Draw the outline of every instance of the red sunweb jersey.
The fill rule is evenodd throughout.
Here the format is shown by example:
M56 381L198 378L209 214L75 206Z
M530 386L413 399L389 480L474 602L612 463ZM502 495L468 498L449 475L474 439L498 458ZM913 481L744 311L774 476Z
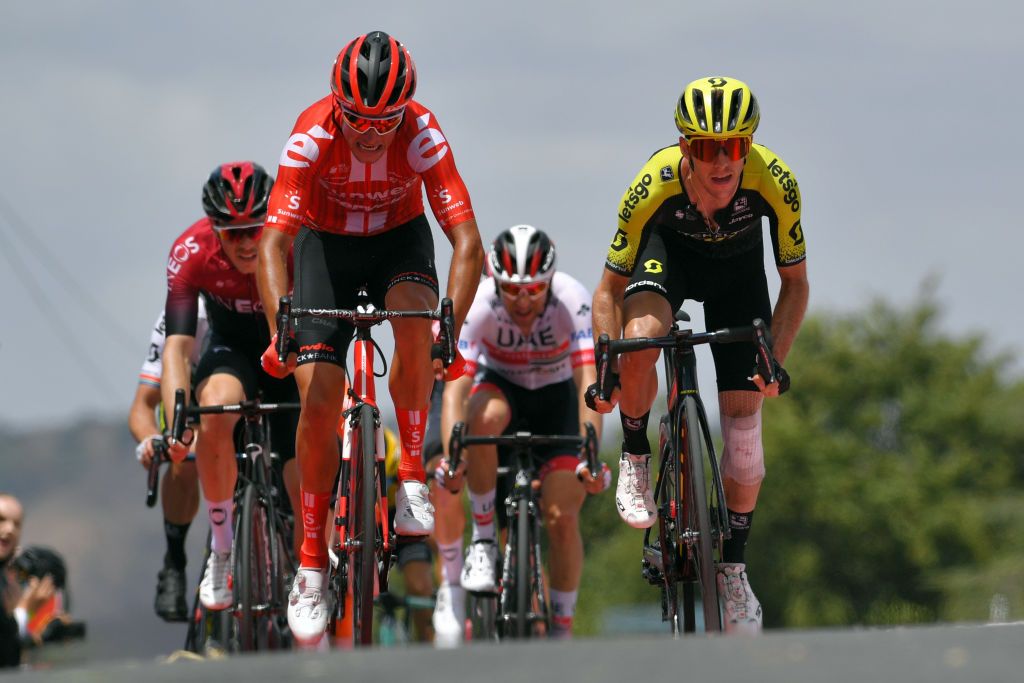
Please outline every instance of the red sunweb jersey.
M280 157L278 174L269 202L267 225L294 236L303 225L315 230L348 235L370 235L394 228L423 213L422 188L425 183L430 206L441 228L447 232L452 226L475 217L468 192L456 168L451 149L433 113L418 102L410 101L395 138L382 157L371 165L358 161L343 138L341 116L334 97L330 95L313 104L300 115Z
M255 274L243 274L235 268L224 251L209 219L203 218L195 223L179 236L172 246L167 263L168 292L165 307L167 336L178 334L195 336L197 323L198 296L202 295L205 300L211 333L223 339L231 341L243 348L256 347L261 350L269 344L269 333L259 296ZM291 285L292 257L288 255L289 289Z

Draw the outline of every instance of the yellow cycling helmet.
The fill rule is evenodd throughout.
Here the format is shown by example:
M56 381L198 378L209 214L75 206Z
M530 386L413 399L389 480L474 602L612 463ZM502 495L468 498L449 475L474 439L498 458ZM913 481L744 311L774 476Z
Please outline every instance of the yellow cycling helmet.
M718 139L752 136L757 128L760 117L757 101L747 84L739 80L725 77L709 77L695 80L685 87L677 103L675 114L676 125L681 134L688 139L692 137L706 137Z

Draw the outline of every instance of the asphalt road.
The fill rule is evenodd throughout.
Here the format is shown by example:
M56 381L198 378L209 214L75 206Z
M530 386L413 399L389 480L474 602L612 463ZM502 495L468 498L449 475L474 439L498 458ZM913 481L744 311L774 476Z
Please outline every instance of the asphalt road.
M17 673L17 681L49 681L100 682L241 680L247 683L329 679L365 683L485 681L489 683L531 683L542 681L601 683L622 683L747 681L751 683L791 683L795 681L935 683L958 682L982 683L1024 680L1024 621L1011 624L938 626L888 629L776 632L750 638L700 637L679 640L651 637L482 645L447 651L420 647L386 650L242 656L219 660L193 661L141 661Z

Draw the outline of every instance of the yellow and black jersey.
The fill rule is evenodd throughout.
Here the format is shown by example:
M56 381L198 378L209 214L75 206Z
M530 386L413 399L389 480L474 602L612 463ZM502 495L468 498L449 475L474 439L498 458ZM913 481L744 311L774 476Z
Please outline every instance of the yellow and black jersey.
M688 197L681 178L683 156L678 144L659 150L645 164L624 194L619 206L618 227L608 252L606 268L626 277L632 275L645 231L658 224L676 230L687 238L684 242L697 252L712 258L726 258L758 247L762 242L761 229L762 217L768 218L776 263L781 267L797 264L805 259L805 243L800 221L801 197L795 176L778 156L762 145L754 144L747 158L738 191L729 205L715 213L716 228L709 226Z

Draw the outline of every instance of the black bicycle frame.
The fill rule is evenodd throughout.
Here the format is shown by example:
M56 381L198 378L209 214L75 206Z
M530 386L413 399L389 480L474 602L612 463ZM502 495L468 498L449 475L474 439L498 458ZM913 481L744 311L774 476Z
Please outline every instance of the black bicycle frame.
M508 511L509 533L503 564L498 617L501 635L511 634L517 637L528 637L535 623L542 622L550 628L543 578L540 537L540 503L538 490L532 484L537 477L532 447L545 445L568 446L581 451L581 458L592 468L596 468L596 433L588 426L587 437L534 435L528 432L497 436L465 436L466 427L464 423L459 423L453 428L449 446L449 476L453 476L459 464L462 448L474 445L510 446L515 463L513 467L498 467L499 476L514 474L513 487L505 502ZM513 578L512 573L520 567L525 562L530 574L530 581L537 591L524 590L519 580ZM519 529L516 524L525 505L528 521L526 529ZM521 535L525 530L528 534L527 557L521 557ZM531 611L532 603L535 592L540 611ZM514 583L516 595L508 588Z
M175 392L174 421L174 437L180 440L187 420L207 414L237 414L243 421L242 451L237 452L238 472L233 496L235 507L241 507L241 498L250 484L254 487L254 492L267 511L268 534L279 534L281 543L270 542L270 548L284 553L284 559L271 551L269 559L276 572L284 561L289 568L296 565L292 549L293 529L289 528L285 514L279 507L277 501L283 493L283 478L279 483L275 477L271 461L269 427L264 416L275 412L300 410L300 403L263 403L259 398L246 400L238 404L203 406L185 406L185 390L180 389ZM285 595L272 596L271 604L254 605L251 615L281 618L283 614ZM241 537L242 514L235 515L235 537L237 542ZM242 619L242 605L235 603L232 613ZM285 587L286 577L277 576L280 587Z

